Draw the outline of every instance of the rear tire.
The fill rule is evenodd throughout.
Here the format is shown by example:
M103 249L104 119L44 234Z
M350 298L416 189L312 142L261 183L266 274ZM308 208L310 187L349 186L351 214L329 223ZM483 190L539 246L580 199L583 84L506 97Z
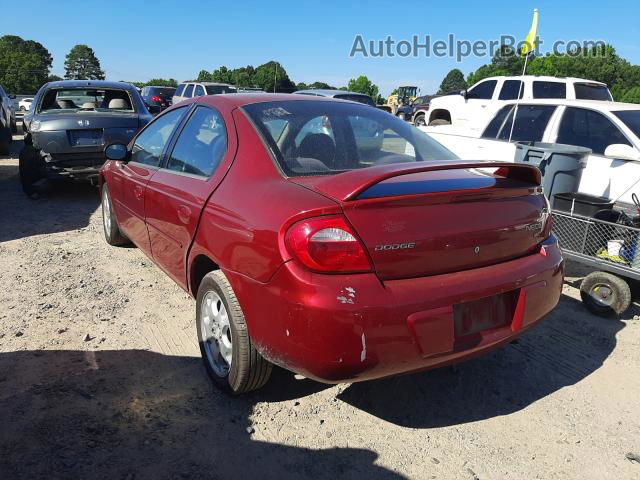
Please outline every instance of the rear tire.
M39 151L32 146L26 144L19 153L19 172L22 188L25 194L31 198L34 198L37 193L34 184L42 178L41 167L42 160Z
M451 122L445 119L433 119L429 124L429 126L433 126L450 125L451 123Z
M198 288L196 312L196 326L202 358L208 374L215 385L227 392L236 395L259 389L269 380L273 365L263 358L253 345L241 307L230 284L222 271L218 270L206 274Z
M426 123L425 114L418 114L414 119L414 121L413 122L416 127L425 126L426 126Z
M0 128L0 155L8 155L10 152L10 145L12 142L12 136L10 128Z
M125 245L130 243L129 239L120 231L113 208L107 184L105 182L102 187L101 203L103 222L103 229L106 242L110 245L115 246Z
M583 279L580 288L580 292L583 303L588 310L598 316L605 317L619 316L631 305L631 292L628 283L623 279L615 275L605 272L597 271L591 273Z

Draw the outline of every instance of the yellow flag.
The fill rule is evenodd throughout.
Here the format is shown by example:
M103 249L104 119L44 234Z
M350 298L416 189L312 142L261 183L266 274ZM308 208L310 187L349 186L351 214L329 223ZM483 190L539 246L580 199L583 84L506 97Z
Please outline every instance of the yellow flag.
M534 9L533 18L531 28L526 38L521 50L521 55L526 56L530 52L536 49L537 43L537 38L538 16L538 9Z

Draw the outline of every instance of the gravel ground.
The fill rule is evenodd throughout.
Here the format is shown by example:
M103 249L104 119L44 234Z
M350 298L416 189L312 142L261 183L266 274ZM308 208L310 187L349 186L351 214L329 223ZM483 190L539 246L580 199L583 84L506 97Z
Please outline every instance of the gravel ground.
M19 188L16 156L21 143L14 141L14 155L0 159L0 478L107 478L111 479L218 478L279 478L552 479L640 479L640 463L627 458L627 454L640 454L640 321L633 319L640 311L636 305L621 320L605 320L592 316L580 305L577 287L582 270L570 264L562 302L541 326L502 350L457 366L387 380L340 386L321 385L278 369L264 390L239 398L231 398L212 388L200 363L195 337L193 301L136 248L111 248L103 241L97 189L85 185L56 185L37 201L26 200Z

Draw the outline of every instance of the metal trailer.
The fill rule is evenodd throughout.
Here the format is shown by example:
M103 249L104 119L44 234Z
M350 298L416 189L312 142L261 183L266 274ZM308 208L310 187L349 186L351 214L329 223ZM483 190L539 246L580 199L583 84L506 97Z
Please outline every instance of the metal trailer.
M553 231L557 238L564 257L576 261L594 270L582 280L580 291L583 303L591 312L600 316L620 315L630 306L632 298L629 280L640 280L640 228L636 228L630 216L623 212L616 221L606 221L594 218L575 215L563 211L552 210Z

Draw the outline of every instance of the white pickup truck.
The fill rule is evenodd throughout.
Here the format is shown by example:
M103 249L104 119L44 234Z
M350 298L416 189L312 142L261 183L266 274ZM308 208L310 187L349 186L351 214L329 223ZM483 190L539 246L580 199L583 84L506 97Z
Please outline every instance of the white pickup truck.
M432 99L430 103L429 116L427 124L432 126L449 124L475 132L480 132L498 110L510 102L519 99L523 100L538 99L574 99L608 101L613 100L606 84L584 79L526 75L517 77L496 76L484 79L468 89Z
M463 159L484 159L514 161L516 141L560 143L585 147L592 150L579 187L580 192L609 198L620 202L632 204L631 193L640 194L640 105L601 101L567 100L548 99L523 101L518 104L515 124L511 133L515 102L509 102L500 108L479 133L453 125L420 128Z

